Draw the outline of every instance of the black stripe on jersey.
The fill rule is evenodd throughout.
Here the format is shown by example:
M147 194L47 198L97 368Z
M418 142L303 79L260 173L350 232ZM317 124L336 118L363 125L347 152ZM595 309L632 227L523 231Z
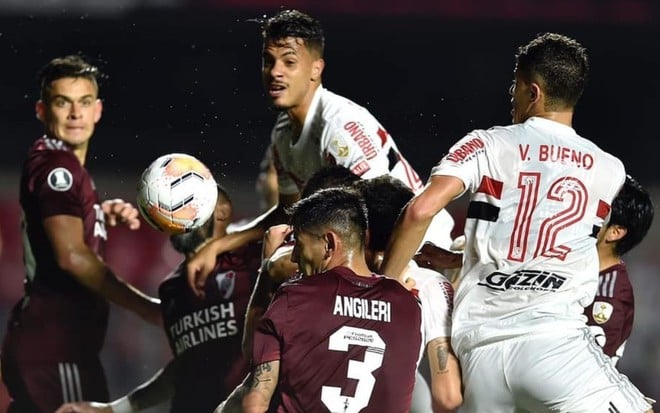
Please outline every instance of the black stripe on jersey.
M396 152L392 147L388 153L388 169L390 172L399 161L399 157L397 152Z
M590 235L591 237L596 238L601 228L602 227L598 226L594 225L592 228L592 233Z
M500 208L492 205L485 202L477 201L470 201L467 212L467 218L471 218L494 222L498 220Z
M610 413L620 413L620 410L611 402L609 402L609 406L608 411Z

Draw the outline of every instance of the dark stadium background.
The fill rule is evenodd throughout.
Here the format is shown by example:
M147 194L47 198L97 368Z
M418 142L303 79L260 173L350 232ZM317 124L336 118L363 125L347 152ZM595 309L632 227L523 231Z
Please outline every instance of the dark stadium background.
M515 48L542 31L558 31L579 39L591 52L591 80L576 113L575 126L579 132L622 159L630 173L650 189L659 204L658 159L660 135L657 125L660 111L660 12L656 0L414 0L313 1L223 0L118 0L110 3L100 0L0 0L0 129L2 133L0 156L0 228L3 240L0 261L0 320L3 332L8 311L21 294L22 276L17 179L24 150L43 130L34 116L35 72L52 57L80 51L97 63L108 76L102 85L104 113L87 160L102 196L134 199L137 178L146 165L162 153L187 152L205 161L235 198L237 219L258 213L254 184L256 173L275 115L266 106L260 83L261 44L258 28L246 20L275 12L282 6L299 8L322 20L327 37L324 86L369 108L396 139L400 148L424 179L452 142L471 129L509 123L509 94ZM660 216L644 243L627 257L637 302L635 328L619 367L650 397L660 398L660 331L657 327L657 298L660 293L658 241L660 237ZM162 333L114 306L104 354L113 397L121 395L154 373L170 355ZM117 273L155 295L158 283L180 259L169 247L164 236L145 225L137 234L111 229L107 256ZM458 232L462 226L462 212L454 207ZM0 395L0 411L4 411L6 396ZM149 411L166 412L166 406Z

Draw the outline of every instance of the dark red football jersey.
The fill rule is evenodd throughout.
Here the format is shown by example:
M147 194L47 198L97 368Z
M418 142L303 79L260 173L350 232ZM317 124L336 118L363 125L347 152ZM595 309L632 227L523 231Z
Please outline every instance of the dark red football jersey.
M599 272L599 286L593 303L585 309L585 314L588 318L587 324L603 328L606 337L606 341L603 347L604 353L611 357L615 356L616 352L630 336L634 319L634 300L633 291L625 264L622 262Z
M261 244L250 244L239 250L218 256L216 267L206 281L205 298L199 298L193 294L187 283L184 265L179 266L159 287L165 331L177 362L174 397L172 401L171 413L212 412L247 375L249 366L242 354L241 344L247 306L260 264Z
M83 221L84 239L88 247L98 255L102 255L102 245L106 238L106 231L104 219L92 178L75 156L67 144L57 139L42 137L32 145L24 162L20 184L20 203L23 211L24 257L26 271L25 296L16 306L9 322L8 348L18 360L43 361L81 360L87 357L96 357L102 348L108 320L108 305L105 299L90 291L71 276L57 266L52 248L44 230L43 219L56 215L69 215L78 217Z
M415 372L421 349L421 314L419 301L395 280L378 276L370 278L358 276L346 267L338 267L324 273L302 278L283 284L276 293L256 332L253 355L255 365L280 359L279 387L281 399L277 412L325 412L400 413L409 411L415 378Z

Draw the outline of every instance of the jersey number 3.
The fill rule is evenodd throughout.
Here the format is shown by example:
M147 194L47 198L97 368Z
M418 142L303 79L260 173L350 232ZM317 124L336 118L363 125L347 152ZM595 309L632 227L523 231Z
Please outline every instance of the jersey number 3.
M375 383L375 378L372 373L382 365L383 358L386 345L378 333L372 330L343 326L329 337L329 350L346 352L351 345L367 346L363 361L349 360L347 377L358 381L354 397L341 396L341 387L331 386L322 386L321 399L325 406L332 412L358 413L368 405Z
M552 257L564 260L571 249L563 245L556 245L558 232L580 221L584 216L587 208L588 194L586 187L581 181L573 177L560 177L552 183L546 196L547 199L566 204L566 207L557 213L542 220L538 229L538 234L532 259L539 256ZM537 172L520 172L518 179L518 187L520 191L520 197L516 212L513 229L510 240L508 259L512 261L523 262L526 258L530 229L534 220L533 217L538 201L541 174Z

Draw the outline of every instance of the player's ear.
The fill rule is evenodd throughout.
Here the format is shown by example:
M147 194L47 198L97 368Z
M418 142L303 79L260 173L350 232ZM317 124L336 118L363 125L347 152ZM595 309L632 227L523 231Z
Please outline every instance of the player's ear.
M335 234L331 232L329 232L325 234L326 246L326 250L325 254L327 259L331 254L331 252L334 252L336 248L336 243Z
M325 64L324 59L320 58L315 60L312 63L312 71L310 80L313 81L319 81L321 77Z
M42 100L38 100L35 105L35 110L36 118L42 122L45 122L46 114L45 116L46 110L46 105Z
M538 101L541 97L542 93L541 89L538 83L532 82L530 85L529 91L530 95L530 102L534 103Z
M100 120L103 108L103 104L101 100L102 99L97 99L95 103L94 120L95 123L99 121Z
M605 240L609 242L615 242L621 240L627 233L627 228L617 224L613 224L607 228L605 236Z

